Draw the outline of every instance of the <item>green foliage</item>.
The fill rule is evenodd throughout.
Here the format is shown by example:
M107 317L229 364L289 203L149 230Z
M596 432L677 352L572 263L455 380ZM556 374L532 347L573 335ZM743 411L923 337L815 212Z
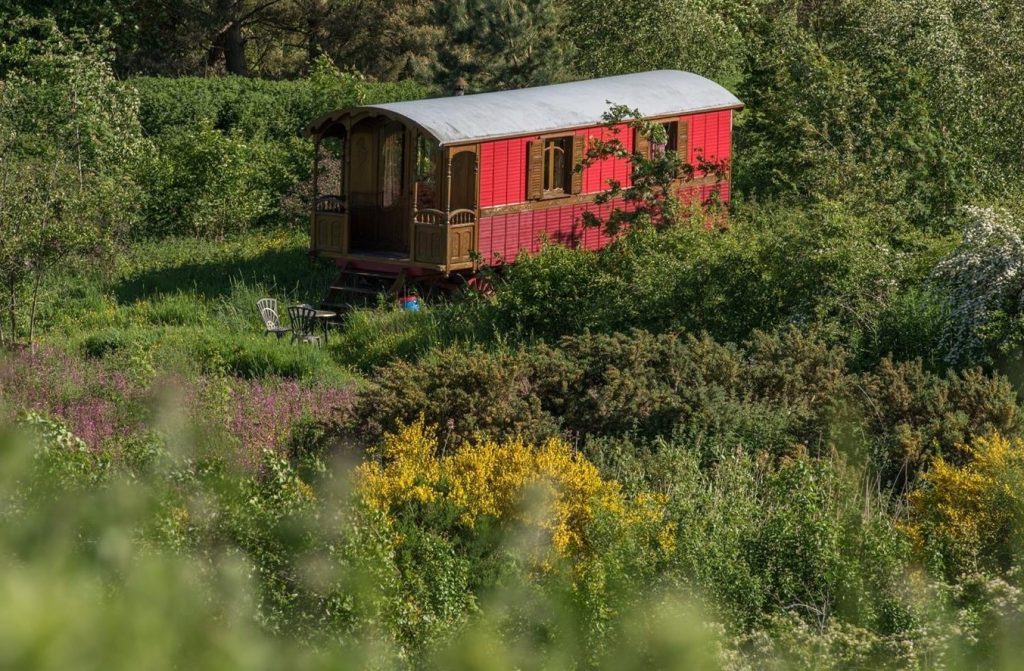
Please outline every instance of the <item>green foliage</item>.
M1021 141L1005 114L1017 93L1004 94L1003 77L1020 77L1020 8L998 0L982 3L963 13L956 3L859 0L847 3L827 3L805 12L799 3L768 3L743 29L748 42L746 72L738 92L750 110L736 131L736 187L748 193L800 201L832 199L893 206L923 228L943 230L948 216L978 192L1002 195L1019 158L1006 155Z
M906 487L935 455L955 455L957 445L980 433L996 431L1015 436L1020 428L1019 400L1008 380L975 370L941 376L925 371L920 361L900 363L885 359L874 369L858 374L849 373L847 352L827 345L820 337L791 328L772 335L756 333L741 348L720 344L707 337L656 336L639 330L626 334L565 337L554 347L488 352L482 349L448 348L435 351L415 364L396 363L380 370L358 407L361 429L374 436L422 416L447 430L456 442L479 431L498 436L544 436L558 431L583 440L632 437L643 442L658 439L687 440L705 461L714 461L735 449L781 457L799 443L820 455L840 444L856 461L871 463L886 486ZM633 457L615 454L596 457L599 463L632 462ZM617 444L597 441L589 450L620 449Z
M922 288L912 287L897 293L878 315L876 329L869 336L859 357L858 366L871 365L886 356L898 361L909 361L919 358L929 370L944 370L946 364L941 343L942 335L948 324L949 311L943 296L932 287L926 286Z
M846 468L838 458L815 460L799 454L775 467L742 455L730 456L709 473L699 473L685 455L672 455L690 465L666 484L672 493L670 508L679 530L676 558L681 576L691 576L697 587L722 608L728 621L778 613L778 604L787 604L795 617L819 626L833 618L883 634L896 632L903 609L896 594L910 549L884 511L884 502L866 500L856 472Z
M563 4L554 0L448 0L438 4L435 10L437 23L446 29L438 59L437 81L442 87L450 88L458 76L466 77L473 90L481 91L542 85L564 78L574 60L572 45L565 40L561 30L567 10Z
M236 77L171 79L144 77L130 80L140 95L139 117L145 133L153 139L155 151L140 169L140 181L147 184L142 203L143 225L136 233L156 237L182 233L211 238L268 223L291 225L296 214L305 215L303 186L310 180L311 145L300 137L309 121L340 106L422 97L426 89L412 83L378 84L339 70L326 61L319 61L308 78L294 81L268 81Z
M677 329L692 332L706 331L723 340L741 341L757 328L768 330L787 323L822 323L839 339L857 347L875 327L878 314L894 292L902 260L886 239L873 232L874 223L840 208L824 207L806 211L763 208L736 211L727 230L712 234L697 224L683 224L663 231L639 231L596 253L576 252L553 246L532 257L522 257L507 272L495 304L496 319L502 329L548 339L588 329L605 333L639 327L657 331Z
M961 244L935 267L933 279L947 295L950 314L941 335L948 363L967 365L979 363L991 364L995 358L1019 359L1024 327L1024 235L1016 218L1008 211L989 208L969 208L966 212L967 220Z
M869 431L876 436L873 461L886 478L898 484L913 480L936 455L957 461L957 447L968 442L975 436L996 432L1006 435L1016 435L1021 427L1020 401L1014 388L1004 376L986 376L980 369L970 369L942 377L925 371L920 361L896 363L884 358L875 369L862 375L860 385L865 401L864 417Z
M267 169L275 167L263 151L264 146L250 144L236 136L227 136L213 130L201 129L187 131L176 130L160 137L157 143L158 151L149 161L142 174L148 186L143 206L145 229L137 232L152 235L191 234L200 237L221 237L227 232L243 231L270 213L273 204L272 173Z
M192 359L208 372L223 371L246 378L258 378L272 376L307 378L329 375L330 359L326 353L316 347L300 347L292 345L286 340L280 341L272 336L266 337L261 334L242 335L235 333L223 335L208 335L199 330L182 334L182 345L191 348Z
M354 307L345 313L344 327L332 334L329 347L336 360L365 372L397 360L413 361L428 353L431 349L459 343L468 344L502 336L487 331L491 327L490 306L488 302L472 292L467 292L461 295L421 297L421 309L417 312L400 310L384 301L372 308Z
M138 92L140 121L147 135L158 136L174 128L211 127L224 133L237 132L247 138L283 142L300 135L308 123L316 117L340 107L423 97L428 89L411 82L375 82L355 74L341 71L324 58L316 62L307 78L289 81L281 81L236 77L201 78L197 77L162 78L158 77L136 77L129 81Z
M739 71L742 54L742 38L736 25L720 5L725 3L688 0L683 2L664 1L639 3L620 0L598 2L594 0L573 0L570 4L564 31L575 47L577 71L588 76L604 76L660 69L680 69L694 72L718 80L733 81Z
M30 435L35 447L34 457L39 474L35 486L46 493L85 489L102 481L110 464L105 455L95 453L61 421L33 411L22 414L17 424Z
M439 426L453 434L452 440L470 437L476 430L499 436L521 435L539 439L557 429L557 423L541 408L541 400L531 380L532 368L528 357L512 350L489 354L480 349L446 348L432 352L418 364L397 362L382 370L375 380L375 386L360 400L359 421L365 431L377 436L397 428L399 423L410 423L422 415L428 424Z
M678 196L678 183L693 179L695 167L689 164L688 158L675 152L652 152L653 156L646 156L636 148L629 153L618 136L624 126L645 138L652 146L663 145L667 138L666 132L660 123L644 121L641 111L613 103L603 117L606 126L613 136L611 140L592 139L582 163L574 169L579 171L601 161L610 159L627 161L630 167L629 180L625 185L617 181L610 181L607 189L596 196L596 204L616 203L604 222L592 211L585 211L581 218L585 225L599 227L611 238L623 231L637 231L649 226L663 227L681 222L681 207ZM702 162L700 166L706 174L726 175L727 165L713 166Z
M38 329L42 348L0 356L0 666L116 668L1015 668L1020 646L1020 398L1003 371L1019 365L1021 299L1019 226L1022 11L1014 2L715 0L646 3L366 1L24 3L0 4L0 284L21 313L1 329L6 344ZM674 155L629 158L618 142L596 144L589 155L633 159L633 179L601 196L631 201L606 226L621 237L595 254L551 245L500 270L496 296L425 302L424 310L355 309L323 349L263 336L254 301L315 302L337 269L305 258L311 148L301 133L311 119L339 106L421 97L465 73L472 91L659 67L693 69L738 90L748 108L737 116L732 209L684 221L665 186L694 170ZM384 433L425 420L440 434L404 462L378 444ZM553 493L562 524L537 528L552 501L522 490L527 463L544 464L538 490ZM403 492L380 511L359 497L372 473L390 475L381 492ZM660 127L628 120L638 112L616 106L607 120L657 137ZM567 509L563 473L586 474ZM577 554L536 562L553 541ZM119 73L188 73L204 77L113 77ZM222 71L271 74L277 78L210 76ZM363 386L344 365L371 376Z
M135 188L131 171L145 145L136 117L138 103L133 93L113 77L107 55L87 41L67 39L51 22L18 21L4 84L0 89L0 153L5 157L0 166L0 283L4 287L7 310L4 329L0 331L0 346L17 342L24 330L33 341L41 281L59 263L73 263L85 254L100 256L133 220ZM40 40L33 33L37 30L45 35Z

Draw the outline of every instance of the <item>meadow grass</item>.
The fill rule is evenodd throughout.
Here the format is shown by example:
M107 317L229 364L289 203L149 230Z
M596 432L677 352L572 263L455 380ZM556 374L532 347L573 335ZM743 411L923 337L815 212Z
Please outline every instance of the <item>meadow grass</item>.
M307 237L300 230L277 230L255 231L217 241L177 238L140 242L128 247L110 263L96 263L85 269L58 274L44 288L39 324L40 342L69 348L90 357L100 358L120 352L133 352L154 368L201 375L219 371L247 378L274 376L339 383L353 382L353 375L324 349L294 346L287 340L264 335L255 304L262 297L275 297L281 306L319 300L335 269L309 260L306 254Z

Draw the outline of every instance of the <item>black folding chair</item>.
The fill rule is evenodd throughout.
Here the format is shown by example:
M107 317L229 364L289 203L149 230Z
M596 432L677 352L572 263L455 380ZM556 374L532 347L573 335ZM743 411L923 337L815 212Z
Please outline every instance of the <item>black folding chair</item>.
M317 326L316 312L312 307L301 305L296 306L289 306L288 311L292 333L292 342L300 342L316 344L318 347L321 343L321 337L315 333Z

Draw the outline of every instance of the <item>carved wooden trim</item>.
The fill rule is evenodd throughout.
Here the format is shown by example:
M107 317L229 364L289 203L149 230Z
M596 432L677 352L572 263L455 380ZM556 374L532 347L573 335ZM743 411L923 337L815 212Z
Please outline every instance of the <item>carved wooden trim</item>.
M546 198L540 200L486 207L480 210L481 217L565 207L573 205L594 203L600 192L568 195L555 198ZM707 175L685 182L678 182L677 190L694 187L700 187L728 182L728 180L719 180L713 175Z

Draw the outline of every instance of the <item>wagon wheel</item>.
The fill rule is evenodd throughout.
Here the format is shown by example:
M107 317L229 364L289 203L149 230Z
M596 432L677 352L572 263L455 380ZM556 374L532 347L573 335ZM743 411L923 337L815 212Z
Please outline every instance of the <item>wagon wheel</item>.
M490 298L494 296L496 292L496 288L491 277L486 275L476 274L466 279L466 286L467 290L471 291L484 298Z

